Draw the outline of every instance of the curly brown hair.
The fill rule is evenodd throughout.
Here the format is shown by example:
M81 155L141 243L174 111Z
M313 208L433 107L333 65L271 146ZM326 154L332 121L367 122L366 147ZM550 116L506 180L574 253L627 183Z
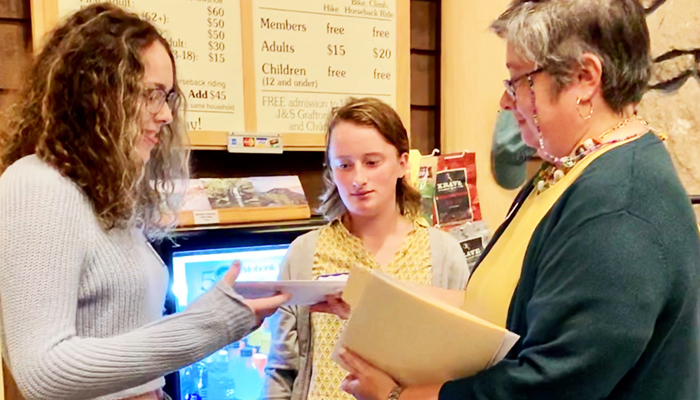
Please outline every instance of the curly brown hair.
M408 134L399 116L393 108L380 100L373 98L349 98L343 106L334 108L330 115L326 133L326 157L323 177L325 185L324 193L320 197L321 203L319 210L325 218L331 220L342 216L347 210L341 199L336 185L333 179L333 175L329 158L329 150L331 135L334 127L340 122L350 122L357 125L375 128L386 141L396 148L398 156L410 151L410 142ZM396 182L396 201L402 215L412 217L421 214L421 195L411 184L405 176Z
M178 107L172 110L173 121L162 128L150 159L145 165L135 149L142 134L140 111L146 89L142 83L145 68L139 53L157 41L167 49L173 63L174 91L181 95L176 79L174 58L168 43L153 25L133 14L108 3L100 3L83 8L69 17L49 34L29 73L19 102L15 107L8 127L0 136L0 174L13 163L24 156L35 154L77 184L91 201L98 219L106 230L139 226L152 238L164 237L173 225L175 213L182 199L173 182L188 178L188 152L185 147L186 136Z

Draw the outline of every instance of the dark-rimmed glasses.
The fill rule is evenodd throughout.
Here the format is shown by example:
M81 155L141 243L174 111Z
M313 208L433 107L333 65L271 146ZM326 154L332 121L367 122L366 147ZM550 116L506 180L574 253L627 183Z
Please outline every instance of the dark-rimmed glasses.
M174 91L167 92L161 88L151 88L146 90L145 94L146 104L146 110L152 114L156 114L160 112L166 102L171 111L175 109L179 105L180 97L178 93Z
M515 85L521 80L526 78L529 79L534 75L544 71L544 68L540 67L529 72L525 73L513 78L504 80L504 86L506 91L511 98L515 100L516 98L516 89Z

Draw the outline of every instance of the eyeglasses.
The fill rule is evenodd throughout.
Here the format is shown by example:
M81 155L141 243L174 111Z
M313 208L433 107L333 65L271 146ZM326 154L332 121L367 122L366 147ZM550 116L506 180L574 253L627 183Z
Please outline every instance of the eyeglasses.
M159 113L162 109L163 105L167 102L169 109L174 110L179 105L180 97L178 93L174 91L168 92L160 88L151 88L146 90L145 96L146 102L146 110L154 114Z
M520 75L514 78L504 80L504 85L505 89L508 94L512 99L516 99L516 90L515 85L521 80L526 78L530 78L534 75L544 71L542 67Z

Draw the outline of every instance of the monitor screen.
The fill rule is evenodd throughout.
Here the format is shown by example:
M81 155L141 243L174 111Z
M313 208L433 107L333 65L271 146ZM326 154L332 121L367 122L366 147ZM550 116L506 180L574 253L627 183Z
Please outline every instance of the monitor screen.
M174 252L172 257L173 273L172 293L176 296L176 308L177 312L181 311L190 303L214 285L226 272L234 260L240 260L242 265L238 281L273 281L278 279L282 262L289 246L287 243L281 245L242 247L226 248L222 249Z
M179 371L178 375L179 379L178 393L173 397L179 400L220 400L229 399L252 400L261 397L267 358L270 350L271 334L268 321L264 321L260 327L241 340L231 344L217 351L208 357ZM176 312L182 311L199 296L211 288L226 272L234 260L240 260L242 265L238 281L273 281L278 279L280 268L290 244L282 244L175 252L172 253L173 278L172 289L176 303Z

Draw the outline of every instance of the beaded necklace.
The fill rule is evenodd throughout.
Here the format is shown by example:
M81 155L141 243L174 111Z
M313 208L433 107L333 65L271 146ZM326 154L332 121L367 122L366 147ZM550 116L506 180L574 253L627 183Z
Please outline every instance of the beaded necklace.
M577 146L573 155L564 157L557 159L557 163L544 162L533 183L538 195L558 182L582 159L588 155L600 149L620 142L629 140L642 135L648 131L649 125L646 121L641 118L636 116L632 116L622 121L615 127L610 129L602 134L596 139L587 139ZM625 126L633 119L636 119L640 122L647 128L642 132L636 133L623 138L606 141L602 141L611 133ZM659 135L662 140L666 140L664 135Z

